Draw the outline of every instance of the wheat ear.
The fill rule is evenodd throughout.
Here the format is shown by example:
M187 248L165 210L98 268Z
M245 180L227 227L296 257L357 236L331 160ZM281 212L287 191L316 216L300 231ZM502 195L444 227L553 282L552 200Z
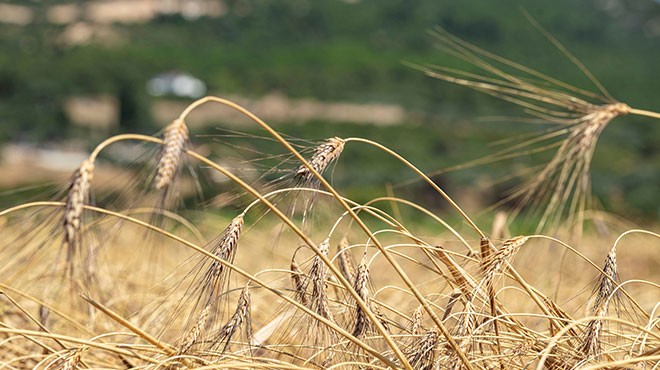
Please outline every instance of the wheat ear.
M81 355L84 348L79 348L70 351L65 357L59 359L52 362L46 366L45 370L56 370L54 369L63 370L77 370L81 362Z
M354 278L354 288L362 300L370 307L371 303L369 287L370 282L369 271L366 260L366 256L364 256L361 262L358 266L356 274ZM356 306L356 319L352 336L359 337L365 334L368 330L370 326L370 322L365 312L360 306Z
M411 329L410 331L413 336L419 336L424 328L423 327L423 306L418 306L413 313L412 317L411 318Z
M430 370L434 369L436 360L436 351L439 341L439 336L437 331L433 328L428 331L413 345L413 349L408 356L408 360L413 369L418 370Z
M64 242L67 247L67 261L71 263L76 252L79 238L78 234L81 226L81 219L84 205L87 203L89 196L91 183L93 178L94 163L87 160L85 160L72 176L69 185L67 194L65 210L62 222L64 233Z
M506 240L498 250L492 256L491 260L486 263L484 277L481 284L489 287L492 285L495 275L502 272L506 263L508 263L518 250L529 240L529 236L518 236L513 238Z
M585 332L580 350L586 357L594 357L599 355L601 351L601 340L600 336L602 327L602 322L601 318L607 315L610 301L616 299L615 290L618 280L617 264L616 259L616 252L614 247L607 256L604 264L603 271L595 290L595 297L591 312L591 315L600 318L590 321Z
M326 283L327 269L322 259L317 255L315 255L310 270L309 277L312 287L310 306L311 309L321 316L332 321L332 315L329 308L329 299L328 299ZM327 256L329 249L329 240L327 239L318 245L320 252Z
M220 330L216 338L216 343L224 343L222 352L225 352L228 347L231 340L241 326L244 326L244 329L247 334L246 342L249 345L252 336L251 325L251 312L250 308L251 302L251 298L249 290L249 283L245 287L242 291L237 304L236 310L228 321Z
M81 360L81 356L82 350L78 349L71 354L64 363L62 367L62 370L76 370Z
M198 341L201 336L204 329L208 320L211 308L211 305L207 305L203 310L195 324L191 329L186 337L183 341L178 351L178 354L186 354Z
M475 315L475 307L471 298L465 302L464 312L457 326L456 333L457 339L461 338L459 345L459 349L465 353L470 345L474 331L475 331L477 323L477 319ZM457 351L452 351L449 357L447 369L460 369L463 364L459 359Z
M309 305L309 301L306 290L307 290L308 280L300 268L298 264L295 260L295 254L292 258L290 266L291 274L291 278L295 294L296 299L305 306L308 307Z
M658 115L652 112L637 110L615 100L583 65L546 32L541 30L557 46L584 72L607 97L602 97L590 92L576 88L560 81L476 47L438 28L436 34L449 53L482 71L475 73L439 66L423 69L428 76L471 88L523 107L527 112L541 121L558 125L557 129L541 134L537 137L513 146L491 156L457 167L458 168L487 163L524 154L539 152L558 148L552 159L537 175L515 190L500 203L516 199L520 201L519 209L526 204L535 209L546 203L538 229L556 227L565 213L570 224L577 216L578 226L582 227L582 215L590 201L589 169L595 146L600 134L610 121L619 116L630 114L640 114L653 117ZM560 144L558 137L566 137ZM505 69L514 70L510 74Z
M328 139L323 143L316 147L312 156L309 161L309 163L313 169L320 174L322 174L330 163L339 157L344 147L345 142L342 138L334 137ZM295 177L299 179L304 183L314 182L314 176L307 166L301 164L295 172Z
M155 180L155 187L160 190L169 187L172 183L180 165L182 155L189 138L189 132L184 119L176 119L164 129L164 133L162 150L159 158Z
M232 220L223 232L221 237L211 250L212 254L228 262L233 262L244 222L243 213ZM226 280L225 276L225 266L218 261L214 260L204 274L203 278L202 289L208 294L206 305L212 303L222 292L222 287Z
M343 237L338 245L338 250L337 255L339 263L340 270L343 276L352 284L354 284L354 278L356 274L355 264L352 258L349 248L349 243L347 238Z

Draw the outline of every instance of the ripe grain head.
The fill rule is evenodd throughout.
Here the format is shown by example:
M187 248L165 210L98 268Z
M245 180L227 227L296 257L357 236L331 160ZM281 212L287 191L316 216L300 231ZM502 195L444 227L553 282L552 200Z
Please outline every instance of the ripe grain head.
M159 190L168 188L174 180L176 173L179 171L182 154L189 139L189 132L186 124L183 119L176 119L164 129L163 145L158 162L156 175L154 183L155 187Z

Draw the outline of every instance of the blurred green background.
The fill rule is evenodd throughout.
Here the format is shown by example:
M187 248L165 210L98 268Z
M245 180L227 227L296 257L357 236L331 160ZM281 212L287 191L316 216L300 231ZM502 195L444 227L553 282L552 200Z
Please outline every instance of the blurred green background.
M120 132L155 133L177 115L200 89L184 94L166 90L173 78L184 76L193 87L202 82L207 94L236 98L247 105L280 130L292 136L316 140L331 136L364 136L390 146L427 171L447 167L486 155L494 150L491 143L531 129L520 123L490 123L480 119L489 116L522 116L520 109L479 93L424 76L404 63L457 65L450 57L439 49L429 32L436 24L474 44L582 88L597 91L575 66L543 37L522 14L525 9L589 68L616 98L637 108L659 111L660 2L649 0L420 1L184 0L2 1L0 5L0 135L5 171L14 171L15 157L34 158L31 153L46 148L55 152L85 151L109 135ZM658 158L660 121L626 116L611 123L599 142L592 167L594 194L606 209L630 218L656 222L660 211L660 169ZM367 147L347 151L334 175L334 181L359 200L384 192L384 183L398 184L412 177L397 164ZM522 158L445 174L437 180L474 210L497 201L506 187L496 182L528 159ZM231 117L210 111L190 118L193 134L218 133L216 126L256 132L250 125L237 125ZM431 207L442 204L429 193L411 191ZM24 186L31 178L18 177L0 184L4 188ZM78 164L60 166L68 173ZM5 192L3 205L12 201Z

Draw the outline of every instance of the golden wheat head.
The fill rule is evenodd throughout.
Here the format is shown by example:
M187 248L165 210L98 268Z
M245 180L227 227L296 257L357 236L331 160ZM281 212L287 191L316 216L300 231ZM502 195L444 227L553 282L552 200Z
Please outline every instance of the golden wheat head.
M166 188L171 185L180 166L181 157L189 138L189 132L185 121L181 119L177 119L165 128L164 134L162 151L159 158L155 180L155 186L158 190Z

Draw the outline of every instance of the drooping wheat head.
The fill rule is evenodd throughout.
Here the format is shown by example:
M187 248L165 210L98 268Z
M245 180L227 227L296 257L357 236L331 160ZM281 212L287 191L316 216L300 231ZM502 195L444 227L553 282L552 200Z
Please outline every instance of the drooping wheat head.
M435 34L441 45L448 53L477 68L480 72L475 73L439 66L428 66L421 69L429 76L474 89L520 106L538 122L544 122L554 127L530 139L526 139L486 158L474 161L456 168L488 163L519 156L555 150L553 157L543 168L510 192L499 204L511 201L518 202L518 211L525 207L541 215L537 229L555 229L561 223L582 225L584 211L590 207L590 165L598 138L608 124L615 118L635 111L625 104L615 100L575 57L571 55L555 40L546 34L592 81L600 90L603 96L577 88L529 68L493 54L454 36L438 28ZM522 176L530 176L529 171Z
M578 225L582 224L585 210L591 208L590 166L598 138L610 121L619 116L627 114L630 108L625 104L619 102L602 106L580 118L570 128L553 157L537 175L523 184L510 195L509 199L517 198L524 204L529 204L533 207L540 206L541 202L545 202L545 209L539 222L539 229L543 229L546 225L552 228L556 228L562 220L562 216L568 217L568 222L576 221Z
M330 163L331 163L339 157L344 147L344 140L338 137L334 137L328 139L323 143L316 147L312 156L309 160L309 163L314 170L320 174L324 172ZM295 172L295 178L299 180L302 184L307 185L316 183L314 175L306 166L301 164Z

